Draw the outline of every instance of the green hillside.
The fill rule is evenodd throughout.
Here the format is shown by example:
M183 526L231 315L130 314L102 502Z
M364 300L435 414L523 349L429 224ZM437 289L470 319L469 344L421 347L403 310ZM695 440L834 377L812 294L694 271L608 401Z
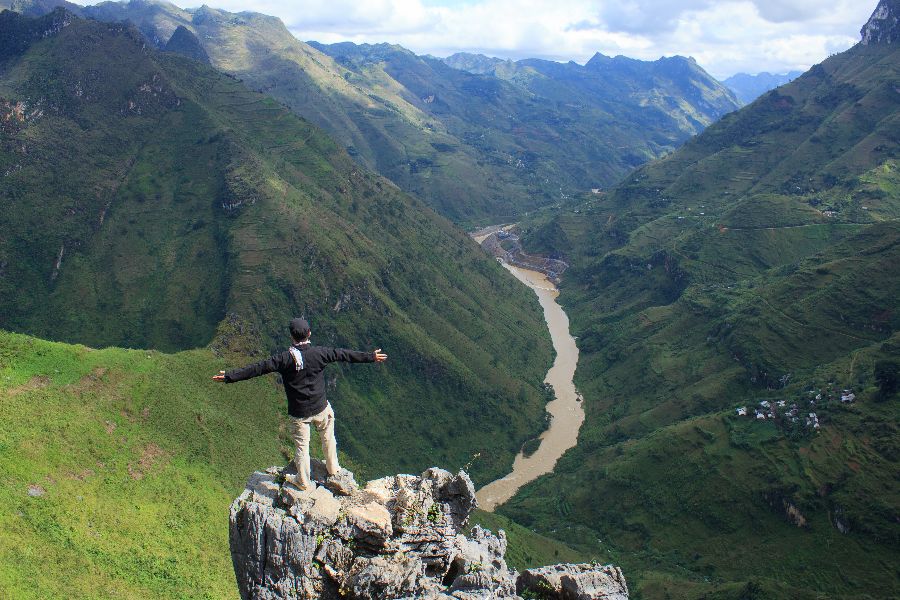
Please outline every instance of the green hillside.
M111 349L101 350L48 342L21 335L0 332L0 520L0 590L4 598L28 599L81 598L237 598L227 540L227 507L243 487L248 473L265 465L282 463L291 446L282 397L273 380L259 379L240 387L212 383L207 376L221 361L207 349L168 355L153 351Z
M900 154L900 52L895 45L874 43L832 57L789 84L768 93L746 108L727 116L673 154L639 169L608 194L586 196L524 224L531 250L563 255L570 261L561 295L582 352L576 382L586 399L587 420L576 447L558 465L555 474L528 486L500 512L527 526L560 537L583 552L608 556L623 565L631 589L641 598L885 598L900 595L897 462L898 373L900 361L900 189L897 185ZM841 402L846 390L854 394L853 403Z
M542 76L527 86L519 86L503 77L478 75L451 68L438 59L420 57L399 46L339 44L328 46L298 41L278 18L250 12L233 13L205 6L186 11L166 2L136 0L132 2L105 2L72 10L87 17L110 22L131 21L154 46L163 49L179 27L194 33L214 66L243 80L252 89L264 92L326 131L358 160L458 223L495 222L559 201L579 191L611 185L636 166L672 150L738 104L728 91L694 64L680 58L648 63L616 58L612 68L568 66L558 72L547 62ZM12 2L17 10L41 11L61 0L23 1Z
M222 359L222 367L253 360L286 343L286 322L297 313L309 317L317 343L360 348L383 347L392 358L388 369L336 367L329 385L344 449L377 472L418 471L432 464L463 465L480 452L471 470L481 483L504 473L522 442L544 426L542 379L552 355L538 304L464 234L382 178L366 172L319 130L260 94L198 62L148 49L141 35L129 26L84 21L58 11L35 23L7 11L0 16L2 125L0 172L5 174L0 192L0 326L54 340L174 351L209 345Z

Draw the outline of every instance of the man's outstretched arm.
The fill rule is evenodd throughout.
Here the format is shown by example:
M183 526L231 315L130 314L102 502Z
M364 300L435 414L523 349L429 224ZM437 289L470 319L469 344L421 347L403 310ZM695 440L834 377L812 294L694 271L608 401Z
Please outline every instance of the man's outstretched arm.
M380 348L373 351L357 351L340 348L328 348L324 355L325 362L334 362L338 361L345 362L383 362L387 360L387 354L383 353Z
M220 371L218 375L213 376L213 380L218 382L231 383L248 379L280 370L280 355L276 355L262 361L240 368L227 371Z

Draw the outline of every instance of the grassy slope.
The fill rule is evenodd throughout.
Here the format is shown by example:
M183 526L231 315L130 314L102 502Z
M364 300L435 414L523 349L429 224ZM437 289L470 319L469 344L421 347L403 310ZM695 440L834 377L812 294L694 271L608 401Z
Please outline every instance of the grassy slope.
M900 587L896 570L900 536L896 523L897 397L881 400L875 375L877 365L898 363L900 233L897 161L899 132L897 52L889 47L859 47L835 57L713 126L673 155L639 170L609 195L588 198L531 224L531 247L565 254L573 261L562 292L583 352L577 376L589 416L576 449L560 462L556 474L530 486L500 512L541 531L555 533L583 551L607 551L623 565L639 597L874 597L895 597ZM783 399L819 414L823 429L816 435L790 423L757 422L733 417L733 407ZM836 390L852 387L861 399L854 407L840 407ZM821 390L827 402L810 409L808 390ZM788 517L789 505L802 513L807 525L798 528Z
M318 343L355 347L383 346L392 357L389 370L333 368L328 395L347 417L338 421L346 449L370 455L365 464L378 471L418 470L432 463L460 466L481 451L472 471L479 482L503 474L520 444L544 424L540 382L551 357L538 305L462 232L381 178L365 172L319 130L236 81L182 57L141 50L142 38L128 27L77 20L5 64L0 89L10 116L20 100L29 107L22 117L9 117L0 165L11 174L4 179L4 201L22 209L4 211L0 252L3 326L56 339L87 343L178 350L209 343L223 356L223 366L257 358L285 342L284 323L297 312L311 318ZM60 269L55 268L60 246L65 249ZM456 427L469 432L464 439L452 434Z
M48 342L16 334L0 333L0 452L0 524L0 587L7 598L213 598L236 597L227 543L227 505L242 487L247 473L263 465L280 462L290 445L280 394L271 380L257 380L241 388L212 383L206 376L219 362L207 349L168 355L153 351L111 349L99 350ZM38 486L45 494L29 497L29 486Z

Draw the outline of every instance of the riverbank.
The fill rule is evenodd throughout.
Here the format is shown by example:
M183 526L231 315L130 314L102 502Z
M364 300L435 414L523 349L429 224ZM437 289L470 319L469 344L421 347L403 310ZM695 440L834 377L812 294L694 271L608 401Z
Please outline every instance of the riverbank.
M486 227L471 233L470 236L486 250L496 258L507 264L528 270L537 271L546 275L553 284L558 284L563 273L568 267L567 263L558 259L530 255L525 252L520 243L517 224L501 224Z
M509 474L482 487L476 495L480 508L490 512L511 498L523 485L553 470L560 457L577 443L577 436L584 419L584 412L580 396L576 389L573 381L579 353L575 340L570 334L568 317L556 300L559 291L546 273L511 265L501 258L502 265L538 296L550 334L556 357L544 381L554 388L555 398L546 407L551 417L550 426L540 437L539 447L527 457L522 451L515 458L512 470ZM498 229L492 232L476 232L472 237L481 243L495 236Z

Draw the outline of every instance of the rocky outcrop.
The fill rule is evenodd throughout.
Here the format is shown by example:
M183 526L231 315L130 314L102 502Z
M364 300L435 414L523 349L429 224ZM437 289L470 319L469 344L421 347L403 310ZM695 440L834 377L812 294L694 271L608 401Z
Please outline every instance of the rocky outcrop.
M600 598L607 600L628 600L628 593L624 576L619 568L610 565L600 566L589 564L565 564L526 570L517 578L517 590L521 593L531 590L543 593L542 597L560 598L566 600L590 600Z
M862 44L866 45L881 44L892 44L900 42L900 0L881 0L868 21L861 30Z
M496 535L475 525L466 537L462 532L476 503L473 484L465 472L454 474L433 467L420 475L396 475L372 481L344 496L334 496L323 484L304 492L285 482L285 470L274 468L252 475L243 493L231 504L230 547L239 590L243 599L382 599L405 598L474 600L531 597L551 599L627 599L628 591L620 570L612 566L560 565L516 573L505 563L506 537L502 530ZM322 483L323 468L316 464L312 476Z

